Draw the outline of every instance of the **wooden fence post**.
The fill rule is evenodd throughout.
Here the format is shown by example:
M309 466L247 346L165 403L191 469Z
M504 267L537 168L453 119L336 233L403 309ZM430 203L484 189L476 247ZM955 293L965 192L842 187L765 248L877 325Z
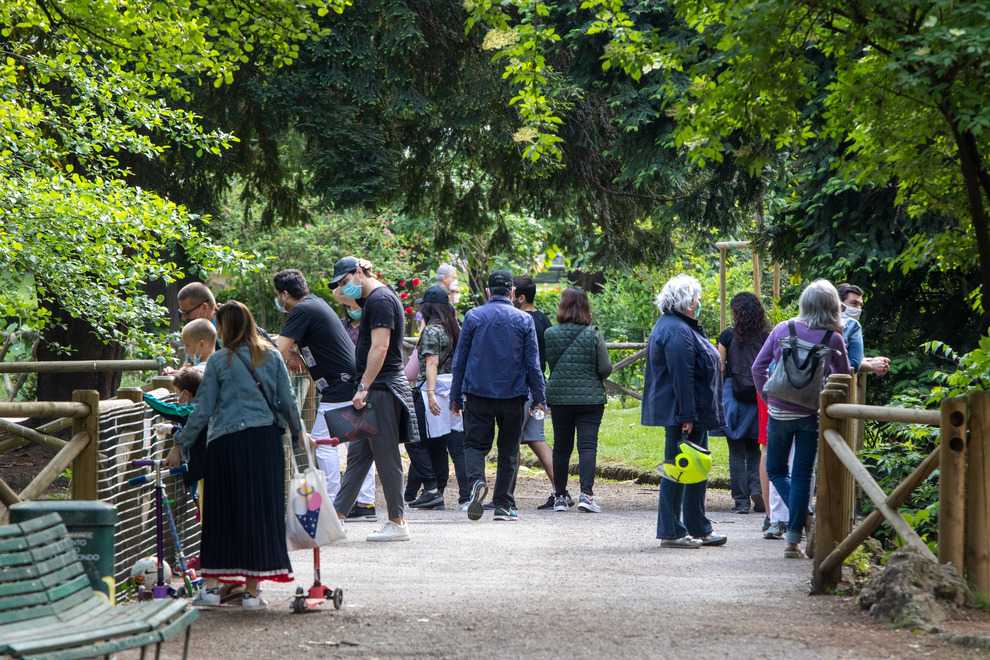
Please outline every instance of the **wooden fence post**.
M85 417L73 419L73 436L79 433L87 433L88 441L85 448L74 459L72 467L72 498L78 500L97 500L98 439L99 435L99 392L94 390L75 390L73 394L73 401L84 403L89 406L89 414Z
M965 573L972 587L985 597L990 595L990 551L987 546L990 541L990 486L987 482L990 476L990 392L974 392L968 396L969 426L969 440L967 447L966 501L965 506Z
M940 435L939 492L940 498L939 521L939 563L952 563L962 576L964 569L966 506L966 480L967 448L965 429L967 423L966 402L961 397L942 400L940 408Z
M726 280L726 256L727 248L720 246L719 251L720 256L719 275L720 309L720 332L724 330L727 326L727 318L726 307L727 303Z
M848 375L832 375L820 397L818 469L813 556L814 565L812 593L824 593L836 587L841 579L841 565L826 573L820 573L819 565L851 531L851 520L849 514L852 476L832 450L824 438L825 430L831 430L842 433L846 422L827 416L828 405L844 402L848 396Z

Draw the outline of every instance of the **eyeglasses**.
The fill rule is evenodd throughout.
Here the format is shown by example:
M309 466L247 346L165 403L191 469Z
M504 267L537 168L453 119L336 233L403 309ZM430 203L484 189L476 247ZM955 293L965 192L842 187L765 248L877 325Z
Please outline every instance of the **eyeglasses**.
M197 304L186 310L184 310L180 305L178 309L180 318L180 319L185 320L198 308L207 303L204 301L198 304Z
M331 283L330 286L331 290L334 290L343 285L347 282L349 276L350 276L357 272L356 271L351 271L346 274L339 280L335 283Z

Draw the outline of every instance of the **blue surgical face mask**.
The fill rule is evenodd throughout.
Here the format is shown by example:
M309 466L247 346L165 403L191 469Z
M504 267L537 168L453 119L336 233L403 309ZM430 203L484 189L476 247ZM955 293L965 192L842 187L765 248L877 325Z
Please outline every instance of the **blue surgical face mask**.
M701 314L702 306L700 299L696 308L694 312L696 318L700 318Z
M341 292L343 296L356 300L362 294L362 287L358 284L352 281L351 281L341 287Z
M347 313L350 318L356 321L361 320L364 311L360 308L348 308Z
M285 314L287 311L283 303L277 295L274 299L275 306L279 313Z

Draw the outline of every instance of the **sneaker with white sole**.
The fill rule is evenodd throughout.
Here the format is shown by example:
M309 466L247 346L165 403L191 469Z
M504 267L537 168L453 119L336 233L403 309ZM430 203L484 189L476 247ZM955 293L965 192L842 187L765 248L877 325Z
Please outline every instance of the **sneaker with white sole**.
M593 497L582 493L580 496L577 506L578 510L587 513L601 513L601 508L600 506Z
M463 502L458 504L458 506L457 510L460 512L467 512L470 504L470 502Z
M496 506L493 518L496 521L508 521L513 522L518 521L518 512L510 507Z
M266 610L269 603L260 597L260 594L252 596L251 594L246 592L243 595L241 602L242 609L251 611Z
M205 588L197 593L191 604L195 607L219 607L221 604L221 597L220 588L205 589Z
M467 515L470 520L475 521L480 520L483 515L484 509L483 501L488 491L487 484L483 481L479 480L473 484L471 494L471 498L468 503L467 511Z
M381 542L404 541L410 540L407 523L397 524L391 521L387 521L384 525L381 530L369 534L366 540L370 542Z
M553 510L556 512L566 512L569 507L565 495L556 495Z

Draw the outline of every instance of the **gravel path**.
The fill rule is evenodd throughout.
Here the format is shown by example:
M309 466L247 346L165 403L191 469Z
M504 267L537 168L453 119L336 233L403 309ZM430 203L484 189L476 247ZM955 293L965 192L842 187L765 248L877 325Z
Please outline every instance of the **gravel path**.
M710 493L711 517L730 539L726 547L695 550L661 550L655 539L656 491L629 483L601 485L598 491L606 511L599 515L534 511L545 494L543 480L520 478L520 522L471 521L457 511L411 513L411 543L374 544L363 542L373 525L359 522L348 526L349 540L322 552L325 582L345 589L344 608L293 616L287 609L292 589L288 584L265 587L270 611L249 614L234 608L206 611L194 629L192 658L435 657L596 657L869 658L974 657L974 653L940 642L930 636L891 631L871 623L845 598L807 596L810 562L782 559L783 543L762 540L760 515L739 516L728 512L729 497L717 491ZM311 554L303 552L292 555L297 578L302 584L311 581Z

